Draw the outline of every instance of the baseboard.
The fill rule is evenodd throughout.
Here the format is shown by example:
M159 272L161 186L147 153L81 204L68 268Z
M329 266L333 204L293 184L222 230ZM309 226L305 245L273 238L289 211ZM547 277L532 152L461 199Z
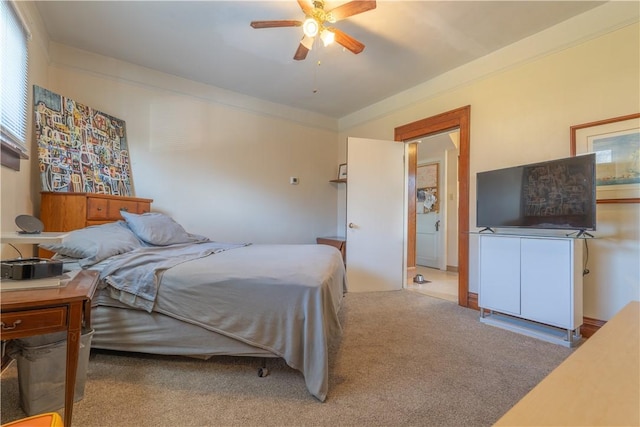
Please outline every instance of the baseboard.
M446 271L451 272L459 272L458 266L451 266L447 265L446 267Z
M586 338L590 337L602 327L606 322L601 320L591 318L583 317L583 324L580 329L582 336Z
M472 309L479 310L478 299L478 294L469 292L467 295L467 307Z

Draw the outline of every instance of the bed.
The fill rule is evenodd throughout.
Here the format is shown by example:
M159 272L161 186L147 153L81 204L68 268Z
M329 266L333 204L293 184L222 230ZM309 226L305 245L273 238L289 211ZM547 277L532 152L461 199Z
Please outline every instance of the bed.
M98 291L93 300L92 323L94 330L92 348L207 358L216 355L230 355L283 358L289 366L302 372L308 391L320 401L325 401L328 390L328 348L332 340L342 334L338 315L346 285L344 265L340 252L332 246L309 244L254 244L218 242L190 233L168 216L158 213L136 215L123 212L124 221L88 227L69 233L61 243L40 246L56 253L55 258L62 259L67 270L83 268L99 270L101 280Z

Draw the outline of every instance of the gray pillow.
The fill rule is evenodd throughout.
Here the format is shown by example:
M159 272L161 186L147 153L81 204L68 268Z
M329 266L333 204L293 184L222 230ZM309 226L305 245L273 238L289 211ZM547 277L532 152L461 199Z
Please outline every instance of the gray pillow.
M183 227L170 217L164 214L155 212L142 214L134 214L122 211L121 214L129 227L136 235L141 240L151 245L160 246L165 246L184 243L193 243L207 241L210 240L203 236L187 233Z
M69 257L76 258L80 266L85 267L95 264L109 257L131 251L144 246L137 237L127 226L122 220L117 222L87 227L86 228L75 230L66 235L61 243L45 244L39 244L41 248Z

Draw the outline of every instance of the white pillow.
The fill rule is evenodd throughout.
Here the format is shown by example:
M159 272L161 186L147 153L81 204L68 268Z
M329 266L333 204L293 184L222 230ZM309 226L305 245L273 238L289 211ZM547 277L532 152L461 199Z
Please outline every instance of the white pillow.
M184 228L169 216L161 213L156 213L134 214L122 211L121 214L129 227L138 238L151 245L160 246L166 246L175 244L203 242L210 240L206 237L186 232Z
M122 220L117 222L91 226L85 228L72 231L64 237L62 242L49 244L40 244L39 247L56 253L61 255L78 259L80 266L85 267L93 265L109 257L134 250L143 246L142 242L138 238L127 226Z

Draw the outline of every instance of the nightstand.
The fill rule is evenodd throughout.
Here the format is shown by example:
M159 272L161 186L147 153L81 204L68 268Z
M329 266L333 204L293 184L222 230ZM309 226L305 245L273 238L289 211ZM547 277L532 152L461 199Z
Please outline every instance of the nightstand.
M71 426L77 367L79 355L81 332L83 321L89 329L90 321L91 300L98 284L99 272L90 270L81 270L64 286L53 288L8 291L2 292L2 297L0 302L1 340L8 340L55 332L67 331L67 346L65 391L64 426Z
M316 240L318 244L324 244L336 247L341 253L346 266L346 239L339 237L332 236L330 237L318 237Z
M7 232L2 232L0 236L0 242L3 244L9 244L13 246L13 244L30 244L35 245L34 254L38 254L37 245L47 243L60 243L69 232L51 232L29 233L22 233L15 231L9 231ZM22 255L20 252L20 256L22 259Z

